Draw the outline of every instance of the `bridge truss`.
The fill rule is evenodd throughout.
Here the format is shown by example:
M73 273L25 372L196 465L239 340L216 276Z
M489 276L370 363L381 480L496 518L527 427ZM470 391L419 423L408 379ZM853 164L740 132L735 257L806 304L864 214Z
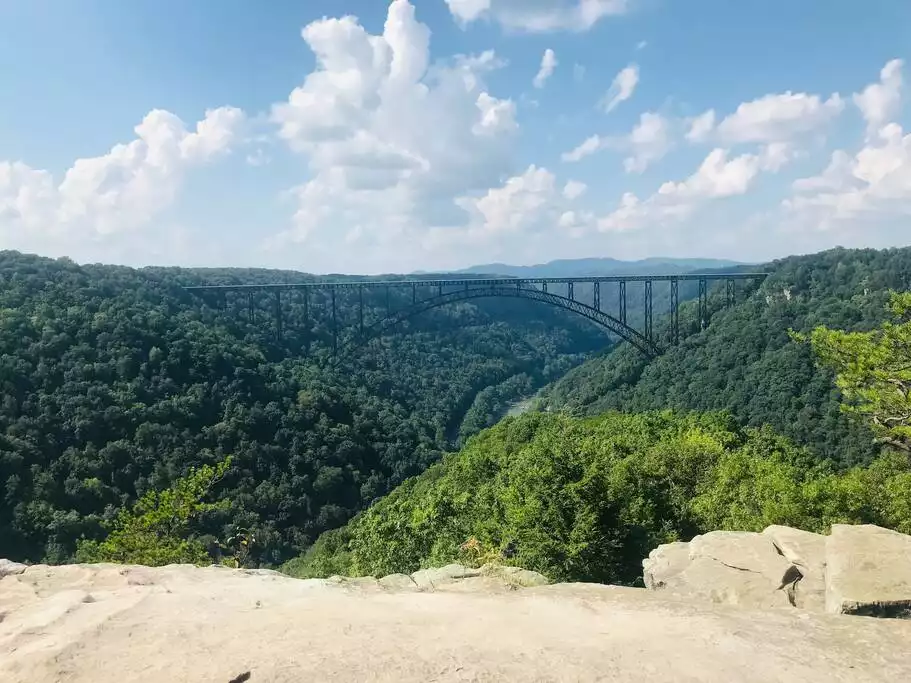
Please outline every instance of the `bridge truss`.
M271 300L271 312L275 335L281 340L285 326L285 307L293 297L302 308L305 321L309 320L312 302L319 295L328 302L333 354L339 356L340 325L337 301L341 295L356 296L357 324L356 330L341 350L345 351L387 333L403 322L428 310L453 303L491 297L508 297L529 299L565 309L587 318L611 333L625 340L651 358L662 352L654 331L654 290L657 283L664 283L669 289L669 344L676 345L680 339L679 303L681 283L698 283L697 325L703 330L709 321L709 283L724 283L724 305L731 305L737 300L737 283L750 282L758 285L768 273L744 273L693 273L674 275L644 275L554 278L483 278L323 281L301 283L221 284L186 286L185 290L208 299L214 296L214 306L227 309L229 295L244 302L249 322L255 325L263 294ZM641 284L642 308L642 329L636 329L629 323L627 287L631 283ZM396 309L392 303L391 292L410 294L410 303ZM609 305L601 293L608 284L616 297L615 305ZM380 314L368 321L364 311L376 309L378 296ZM586 297L577 296L581 288L586 288ZM373 305L364 303L369 296Z

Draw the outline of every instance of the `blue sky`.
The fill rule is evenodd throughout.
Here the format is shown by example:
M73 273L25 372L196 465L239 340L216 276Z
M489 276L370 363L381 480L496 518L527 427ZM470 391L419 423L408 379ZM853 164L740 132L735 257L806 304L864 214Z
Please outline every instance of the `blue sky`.
M529 263L572 257L713 256L755 261L836 246L897 246L911 243L911 141L903 78L911 47L911 3L895 0L861 3L845 0L411 0L182 1L14 0L0 6L0 247L89 261L147 264L270 266L321 272L370 273L452 268L490 261Z

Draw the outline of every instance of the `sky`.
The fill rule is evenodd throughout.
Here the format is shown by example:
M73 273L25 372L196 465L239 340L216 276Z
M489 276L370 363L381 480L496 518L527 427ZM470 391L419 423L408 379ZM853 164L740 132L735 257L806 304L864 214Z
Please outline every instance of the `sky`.
M317 273L371 274L453 269L489 262L532 264L560 258L717 257L753 262L840 246L881 248L911 244L911 121L906 82L911 54L911 3L906 0L397 0L135 0L0 0L0 248L89 262L153 265L278 267Z

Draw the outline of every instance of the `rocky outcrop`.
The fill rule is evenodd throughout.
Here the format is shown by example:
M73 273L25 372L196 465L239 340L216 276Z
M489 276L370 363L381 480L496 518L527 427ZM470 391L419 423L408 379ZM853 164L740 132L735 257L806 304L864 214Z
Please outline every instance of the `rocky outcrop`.
M519 570L469 570L453 566L400 578L401 589L382 579L297 580L274 572L176 566L157 568L108 565L34 566L0 578L0 679L5 683L231 682L265 683L367 681L686 681L708 683L830 683L837 680L858 683L911 680L911 621L870 619L782 609L759 611L670 598L667 592L589 584L564 584L519 588L510 577L529 578ZM717 539L703 545L703 550L731 559ZM748 567L766 567L766 553L758 548Z
M827 565L825 582L826 608L828 612L884 617L911 618L911 536L874 526L833 525L830 536L825 541Z
M439 568L428 568L417 571L410 575L400 573L388 575L378 579L374 577L360 577L354 578L335 576L328 578L331 582L353 586L369 587L375 585L386 589L404 591L429 591L448 590L467 591L509 589L547 585L549 580L539 573L515 567L489 564L479 568L470 568L455 563Z
M643 563L643 579L648 589L665 591L676 596L757 608L796 608L808 611L892 617L911 617L911 537L871 525L833 525L829 537L783 526L770 526L761 533L717 531L698 536L688 543L672 543L657 547Z
M0 579L7 575L13 575L22 573L27 567L27 565L10 561L5 559L0 559Z

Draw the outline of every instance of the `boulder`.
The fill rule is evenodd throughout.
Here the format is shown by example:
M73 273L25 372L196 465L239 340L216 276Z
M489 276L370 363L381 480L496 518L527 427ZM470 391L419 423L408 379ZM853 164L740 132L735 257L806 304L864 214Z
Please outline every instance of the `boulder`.
M418 588L422 590L431 590L467 578L480 576L481 572L477 569L471 569L458 564L452 564L439 568L430 568L420 570L411 574L411 578Z
M654 590L660 589L665 587L669 578L678 574L690 563L689 543L683 542L675 542L667 544L663 544L651 551L648 558L643 561L643 576L645 587Z
M793 595L786 589L797 580L793 566L778 551L769 536L752 532L715 531L694 538L688 544L676 543L659 546L643 563L643 576L646 586L654 590L664 590L675 595L703 600L710 602L760 608L793 607L795 602Z
M27 569L27 565L15 562L5 559L0 559L0 578L9 575L19 575Z
M499 580L508 587L525 588L549 585L551 580L537 572L516 567L496 564L486 564L480 568L480 575Z
M771 538L775 546L788 562L798 567L801 575L788 590L791 592L796 607L816 611L825 610L825 601L826 536L785 526L774 525L766 528L763 533Z
M911 618L911 536L872 525L847 525L837 524L832 526L830 535L826 539L826 612L885 617Z
M381 587L392 590L418 590L418 587L412 577L406 574L397 573L382 577L377 581Z

